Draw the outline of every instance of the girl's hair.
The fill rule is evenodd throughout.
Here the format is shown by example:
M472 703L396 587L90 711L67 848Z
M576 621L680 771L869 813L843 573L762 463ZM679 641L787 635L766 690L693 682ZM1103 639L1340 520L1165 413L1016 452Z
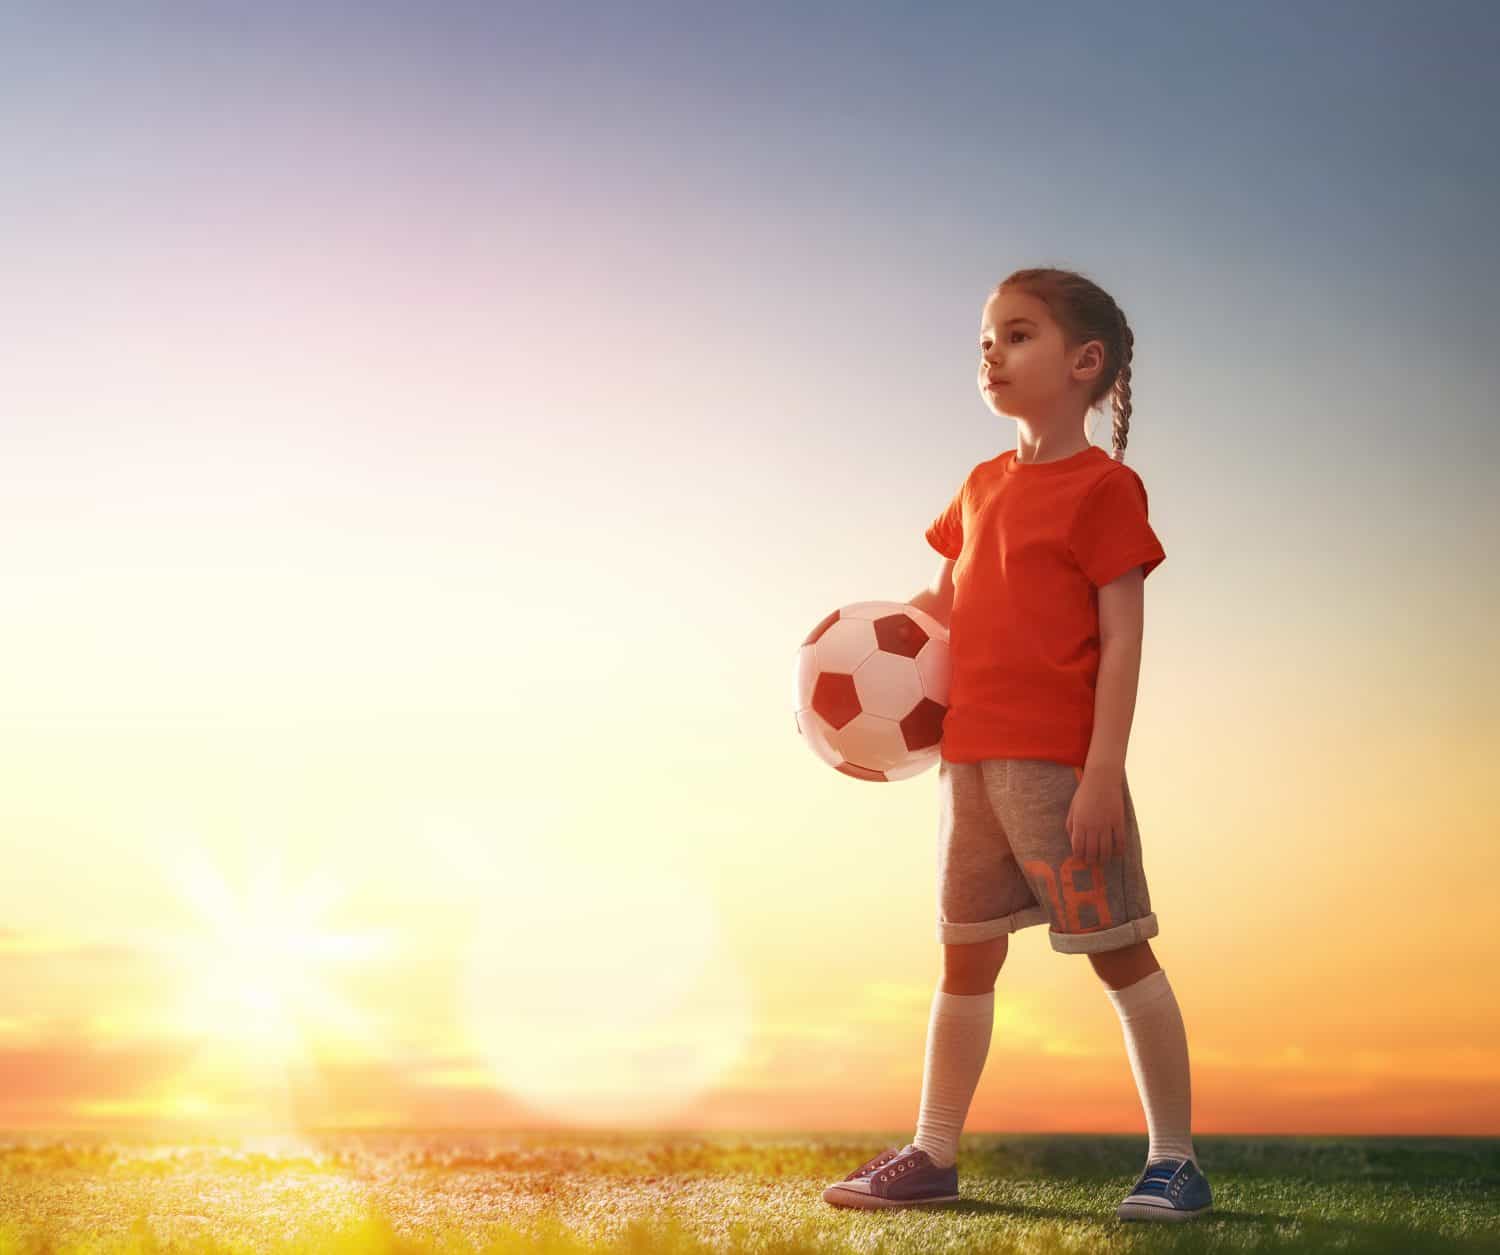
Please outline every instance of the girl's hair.
M1113 459L1123 462L1131 412L1131 366L1134 335L1116 301L1089 279L1074 271L1051 268L1029 268L1015 271L993 289L992 297L1009 288L1042 300L1063 332L1065 340L1072 348L1098 338L1105 347L1105 363L1089 401L1089 409L1097 409L1106 394L1112 393L1113 423Z

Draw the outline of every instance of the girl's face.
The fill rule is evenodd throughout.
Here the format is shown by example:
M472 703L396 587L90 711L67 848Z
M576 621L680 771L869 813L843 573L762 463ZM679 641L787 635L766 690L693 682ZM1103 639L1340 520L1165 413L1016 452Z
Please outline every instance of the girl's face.
M1079 385L1073 374L1074 359L1081 356L1087 363L1090 351L1067 353L1062 333L1042 300L1024 293L1005 291L991 297L984 307L979 334L980 355L977 382L982 398L995 414L1042 419L1065 409Z

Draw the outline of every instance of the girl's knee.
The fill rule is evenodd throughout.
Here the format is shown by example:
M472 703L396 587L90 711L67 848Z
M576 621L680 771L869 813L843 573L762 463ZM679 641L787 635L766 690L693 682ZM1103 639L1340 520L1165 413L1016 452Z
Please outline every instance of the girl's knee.
M941 987L944 992L966 994L984 993L991 990L1008 952L1008 935L974 943L943 943L943 979Z

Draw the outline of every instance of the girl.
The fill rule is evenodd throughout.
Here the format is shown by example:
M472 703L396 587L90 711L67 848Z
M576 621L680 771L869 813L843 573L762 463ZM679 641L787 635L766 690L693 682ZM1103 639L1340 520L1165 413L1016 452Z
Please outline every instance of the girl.
M950 625L951 693L941 741L937 936L944 949L943 977L931 1009L920 1111L914 1140L875 1157L823 1191L826 1202L853 1207L900 1207L959 1199L956 1154L960 1133L987 1054L993 1022L994 986L1013 931L1046 922L1055 951L1087 954L1119 1016L1150 1134L1146 1166L1117 1212L1121 1219L1187 1220L1211 1209L1211 1192L1191 1140L1189 1059L1184 1024L1173 992L1147 941L1157 933L1124 762L1141 660L1144 579L1166 556L1148 521L1145 485L1123 461L1130 419L1133 333L1112 297L1077 272L1043 268L1013 272L988 296L980 323L978 388L990 411L1017 423L1017 448L975 466L925 537L944 557L936 581L910 601ZM1110 393L1114 404L1113 457L1090 443L1084 419Z

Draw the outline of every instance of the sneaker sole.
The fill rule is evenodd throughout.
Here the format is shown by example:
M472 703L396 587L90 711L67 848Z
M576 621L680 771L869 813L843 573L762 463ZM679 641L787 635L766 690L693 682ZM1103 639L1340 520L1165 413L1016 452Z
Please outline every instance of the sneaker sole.
M835 1206L860 1209L908 1208L948 1202L961 1201L961 1195L956 1193L915 1199L887 1199L861 1192L841 1189L837 1184L824 1189L823 1200Z
M1127 1202L1120 1205L1117 1212L1118 1218L1125 1220L1171 1221L1183 1221L1192 1219L1212 1210L1212 1203L1197 1209L1185 1209L1162 1203L1138 1202Z

